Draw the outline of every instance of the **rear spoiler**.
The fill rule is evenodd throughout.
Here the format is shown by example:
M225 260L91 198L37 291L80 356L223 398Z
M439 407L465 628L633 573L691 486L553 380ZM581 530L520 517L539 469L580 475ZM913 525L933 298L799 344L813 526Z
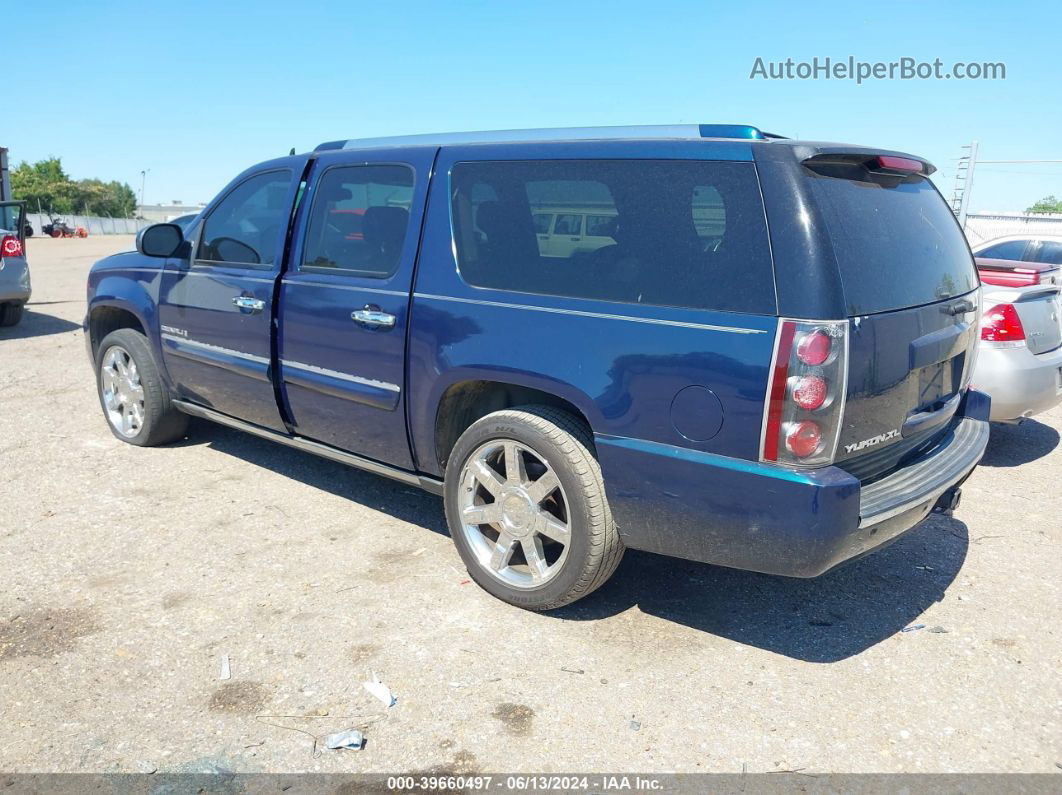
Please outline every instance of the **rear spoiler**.
M861 165L876 173L904 175L917 174L928 176L937 170L929 161L908 153L844 144L793 141L795 142L781 141L777 143L791 146L798 161L813 168L816 164L827 165Z
M841 165L860 165L875 173L898 175L909 175L916 174L927 176L935 172L936 168L928 161L908 155L890 153L850 152L838 151L840 152L821 153L800 160L803 164L813 167L817 164L826 165L834 164Z

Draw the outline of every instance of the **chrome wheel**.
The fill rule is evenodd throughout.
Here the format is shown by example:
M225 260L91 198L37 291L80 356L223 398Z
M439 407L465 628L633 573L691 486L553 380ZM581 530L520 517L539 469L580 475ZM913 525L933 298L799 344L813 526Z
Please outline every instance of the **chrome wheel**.
M101 360L100 371L100 385L103 404L108 420L114 429L124 437L131 438L137 436L143 427L145 412L145 394L136 363L128 352L120 346L115 345L108 349Z
M466 461L461 472L459 503L461 530L478 563L489 573L509 586L524 589L536 588L548 582L559 573L567 557L570 544L571 528L568 503L557 475L544 458L530 448L513 440L499 439L482 444Z

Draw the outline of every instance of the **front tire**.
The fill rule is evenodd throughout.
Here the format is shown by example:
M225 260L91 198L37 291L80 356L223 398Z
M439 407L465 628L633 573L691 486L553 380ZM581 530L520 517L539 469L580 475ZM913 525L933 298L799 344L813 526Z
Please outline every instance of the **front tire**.
M463 433L451 454L445 478L445 508L451 535L471 577L493 596L524 609L543 611L565 606L592 592L612 576L625 550L611 516L589 428L576 417L558 408L533 405L495 412L477 421Z
M123 442L139 446L156 446L184 437L188 423L188 417L173 406L146 338L136 330L127 328L117 330L107 335L99 346L96 361L97 384L100 403L112 433Z
M0 327L9 327L17 325L21 321L24 311L24 304L20 303L7 302L0 304Z

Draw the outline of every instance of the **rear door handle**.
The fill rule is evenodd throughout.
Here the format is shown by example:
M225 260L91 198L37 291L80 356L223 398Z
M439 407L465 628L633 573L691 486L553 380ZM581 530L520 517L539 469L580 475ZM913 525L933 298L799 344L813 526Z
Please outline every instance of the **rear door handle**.
M396 320L396 316L392 314L382 311L378 306L372 305L366 305L363 309L352 312L351 319L360 324L371 327L389 329L394 327Z
M265 306L265 301L261 299L257 299L251 296L241 296L233 297L232 302L235 306L242 310L249 310L253 312L258 312L263 310Z

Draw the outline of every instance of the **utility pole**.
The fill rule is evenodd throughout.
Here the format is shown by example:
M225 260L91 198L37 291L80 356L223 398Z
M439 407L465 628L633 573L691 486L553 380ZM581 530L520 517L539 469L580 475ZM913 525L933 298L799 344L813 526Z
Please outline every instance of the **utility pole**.
M977 161L978 142L976 140L962 149L969 149L969 154L961 156L958 162L951 205L961 228L965 229L970 193L972 189L974 172Z
M140 196L140 205L139 214L142 218L143 214L144 200L144 196L146 181L146 175L151 169L146 169L141 171L142 182Z
M1000 160L977 160L978 142L974 141L969 145L961 148L970 150L968 155L963 155L959 158L951 204L961 227L965 228L970 194L972 190L975 166L979 164L1011 164L1028 165L1055 164L1062 163L1061 159L1022 159Z
M9 200L11 197L11 192L9 179L8 158L8 151L5 147L0 147L0 200Z

